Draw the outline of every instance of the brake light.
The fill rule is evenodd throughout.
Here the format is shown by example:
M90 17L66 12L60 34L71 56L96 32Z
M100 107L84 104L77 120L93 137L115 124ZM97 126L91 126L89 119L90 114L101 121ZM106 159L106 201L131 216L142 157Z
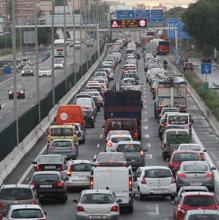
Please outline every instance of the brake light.
M31 183L31 184L34 188L36 186L36 182L32 180Z
M200 158L201 160L205 160L205 157L203 152L200 153Z
M118 212L119 211L119 207L117 206L113 206L111 209L112 212Z
M64 170L64 164L61 164L60 167L61 170Z
M140 156L144 156L144 151L140 151Z
M78 206L77 208L77 212L84 212L85 211L83 207L82 206Z
M206 174L206 178L207 177L211 178L215 175L211 172L207 172Z
M134 132L134 137L138 137L138 132Z
M178 176L181 178L187 178L185 174L183 173L178 173Z
M91 176L90 181L90 189L93 189L94 183L93 182L93 178Z
M164 127L168 124L166 122L162 122L161 121L160 126Z
M146 179L145 181L145 177L143 177L141 181L141 184L147 184Z
M132 184L133 186L132 178L133 177L129 177L129 189L132 190Z
M40 166L39 165L35 165L34 167L35 171L40 171Z
M71 176L71 171L69 169L66 174L68 175L66 176Z
M65 184L61 181L58 181L56 184L57 187L63 187L64 185Z
M179 206L178 211L181 212L183 214L187 213L186 212L185 210L180 207Z
M108 141L107 146L108 147L112 147L112 142Z

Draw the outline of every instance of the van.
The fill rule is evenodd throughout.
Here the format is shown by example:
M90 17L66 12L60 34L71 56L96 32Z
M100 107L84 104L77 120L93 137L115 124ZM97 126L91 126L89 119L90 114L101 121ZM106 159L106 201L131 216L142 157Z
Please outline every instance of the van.
M95 167L91 170L90 183L90 188L93 189L104 189L102 190L108 189L113 191L116 195L117 201L119 204L121 208L127 208L131 214L133 211L133 189L132 191L133 183L133 177L131 167Z
M80 124L83 129L85 125L83 113L81 107L82 106L76 105L60 105L57 110L56 119L56 124L59 125L67 124L80 123Z
M106 120L105 125L103 125L105 137L106 138L109 132L109 131L114 130L125 130L129 131L131 135L133 140L138 140L140 136L140 131L138 129L137 120L134 118L110 118Z
M71 139L75 145L78 145L78 139L77 132L74 126L75 125L51 125L48 130L48 143L49 143L55 139Z

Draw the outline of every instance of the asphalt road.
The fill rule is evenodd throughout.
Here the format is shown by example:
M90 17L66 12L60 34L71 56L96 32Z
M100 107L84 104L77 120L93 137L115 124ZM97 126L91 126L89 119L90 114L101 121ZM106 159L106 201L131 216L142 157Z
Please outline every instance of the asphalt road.
M139 62L140 81L142 84L142 98L143 102L142 117L142 144L148 148L148 151L145 156L146 161L146 165L167 165L167 163L162 160L161 154L160 141L158 137L158 125L153 114L153 101L149 86L146 83L143 67L143 62L142 58ZM171 220L173 215L173 210L174 206L170 204L170 198L166 197L152 197L146 199L143 201L134 200L134 210L133 214L121 213L121 220L147 219L150 220ZM103 109L98 114L95 125L95 128L87 128L86 143L79 146L79 159L92 159L95 154L103 150L103 137L102 126L104 122L103 113ZM32 150L22 161L4 183L12 183L23 182L28 183L28 179L32 173L32 167L31 163L46 144L46 136L43 136ZM51 203L42 206L47 211L49 220L57 220L61 219L66 220L75 220L75 205L72 201L79 198L79 191L68 193L68 200L66 204ZM205 120L204 119L191 97L188 96L189 108L195 115L194 119L195 121L194 125L198 132L198 126L200 130L199 123L198 117L202 116L201 120ZM119 73L121 68L121 64L117 66L116 73L116 80L119 79ZM207 126L206 120L201 122ZM208 133L203 135L203 138L207 137Z
M8 90L13 84L13 76L8 79L0 82L0 93L2 108L0 111L0 132L11 123L15 120L14 115L13 106L13 100L8 100ZM37 103L36 88L36 76L31 77L31 76L22 77L21 74L17 74L17 84L22 84L25 89L25 93L26 97L25 99L18 99L17 103L18 115L19 116L26 112L29 108ZM39 79L40 89L40 99L44 98L48 94L52 87L52 77L43 77ZM81 49L82 51L82 60L80 58L80 50L76 48L76 62L79 66L81 61L82 61L82 65L88 58L90 58L91 54L95 53L96 49L95 47L88 48L88 52L86 49L84 44ZM67 47L67 76L72 72L73 56L73 48ZM59 84L60 82L64 80L64 73L63 69L55 69L55 85ZM46 61L40 64L40 66L51 66L51 56Z

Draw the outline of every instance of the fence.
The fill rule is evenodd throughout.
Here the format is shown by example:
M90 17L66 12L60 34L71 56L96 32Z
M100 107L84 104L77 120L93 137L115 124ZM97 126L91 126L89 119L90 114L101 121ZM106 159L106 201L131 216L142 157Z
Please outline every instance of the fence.
M87 71L97 59L98 53L96 52L92 55L91 59L84 63L80 67L78 72L72 72L67 78L67 90L66 88L66 84L65 80L58 84L55 88L55 103L57 104L60 99L74 86ZM36 127L39 122L39 116L38 112L39 106L37 103L36 105L32 107L27 111L19 117L18 121L19 131L19 142L23 141L24 138ZM4 159L14 148L16 145L16 122L14 121L0 133L0 150L1 148L0 157L0 161ZM53 106L52 91L51 91L40 101L41 115L41 119L46 117ZM101 54L103 50L104 44L101 48ZM76 73L76 77L75 76ZM75 81L76 78L76 82Z

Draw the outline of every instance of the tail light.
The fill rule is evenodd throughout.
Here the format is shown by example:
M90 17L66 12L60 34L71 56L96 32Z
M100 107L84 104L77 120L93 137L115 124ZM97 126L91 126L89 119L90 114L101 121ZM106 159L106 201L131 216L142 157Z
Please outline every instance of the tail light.
M35 165L34 167L35 171L40 171L40 166L39 165Z
M63 187L64 186L64 182L60 181L59 180L56 184L57 187Z
M144 156L144 151L140 151L140 156Z
M138 132L134 132L134 137L137 138L138 136Z
M178 173L178 176L181 178L187 178L185 174L183 173Z
M200 158L201 160L205 160L205 157L203 152L200 153Z
M143 177L141 181L141 184L147 184L146 179L145 181L145 177Z
M175 166L170 162L168 166L169 166L170 170L171 169Z
M90 189L93 189L94 184L93 179L93 177L90 177Z
M133 180L132 182L132 177L129 177L129 190L132 190Z
M31 184L34 188L36 186L36 182L32 180L31 183Z
M112 142L108 141L107 146L108 147L112 147Z
M67 176L71 176L72 168L68 168L67 171L66 175L67 173Z
M77 212L84 212L85 211L83 207L81 206L77 206Z
M166 127L167 125L167 123L165 122L161 122L160 125L162 127Z
M119 207L117 206L113 206L111 209L112 212L118 212L119 211Z
M64 170L64 164L61 164L60 167L61 170Z
M207 172L206 175L206 177L211 178L215 175L211 172Z

